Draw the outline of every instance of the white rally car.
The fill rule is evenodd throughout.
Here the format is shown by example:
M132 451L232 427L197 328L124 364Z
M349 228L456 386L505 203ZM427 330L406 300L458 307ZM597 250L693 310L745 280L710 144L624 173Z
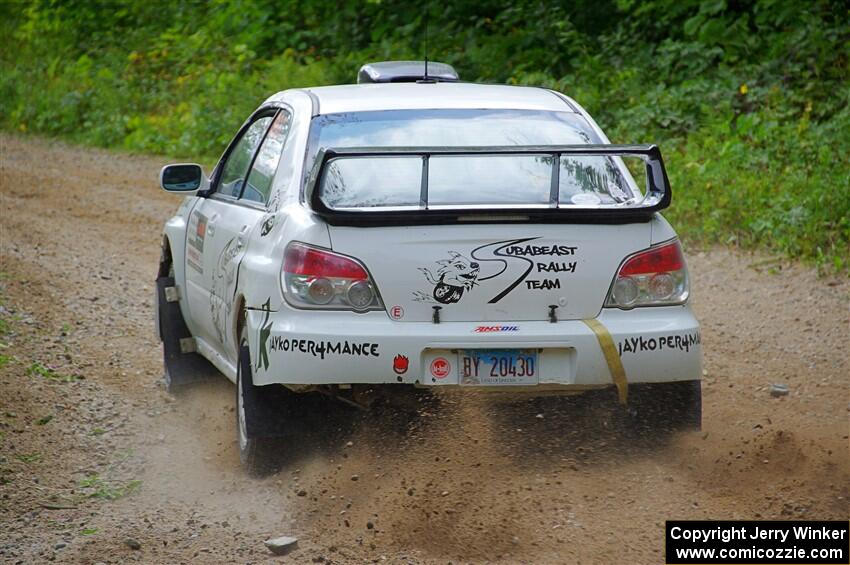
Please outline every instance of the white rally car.
M244 123L208 179L197 164L168 165L160 174L163 189L187 196L165 227L158 283L158 326L164 349L167 384L174 386L193 380L207 360L237 385L238 438L243 461L252 467L297 399L297 393L320 391L358 405L382 392L432 387L474 387L490 391L556 393L610 387L613 399L656 419L698 428L701 420L701 349L699 325L688 304L688 271L676 234L659 212L670 204L671 194L660 152L652 145L614 146L582 107L564 94L540 88L461 83L448 64L410 62L364 64L356 85L287 90L270 97Z

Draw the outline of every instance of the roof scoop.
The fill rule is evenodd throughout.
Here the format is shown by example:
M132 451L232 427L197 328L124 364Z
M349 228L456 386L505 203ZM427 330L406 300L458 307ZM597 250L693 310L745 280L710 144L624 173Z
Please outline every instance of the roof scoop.
M426 61L384 61L364 64L359 70L357 80L358 84L367 83L384 83L417 82L425 80L440 82L457 82L459 77L453 66L443 63L431 61L427 61L427 78L426 74Z

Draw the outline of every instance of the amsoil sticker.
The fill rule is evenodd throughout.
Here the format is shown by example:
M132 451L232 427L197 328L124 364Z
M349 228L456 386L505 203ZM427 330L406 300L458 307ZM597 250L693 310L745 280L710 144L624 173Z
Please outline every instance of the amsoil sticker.
M472 331L475 333L494 333L511 332L515 332L519 331L519 326L515 325L495 325L491 326L478 326Z
M431 362L430 368L430 372L432 376L438 379L442 379L449 375L451 369L451 365L447 359L442 357L438 357Z
M409 365L409 360L406 356L398 354L394 357L393 364L393 369L396 374L400 375L404 374L408 371Z
M505 286L487 302L495 304L520 285L527 290L548 290L561 288L561 276L575 273L578 262L574 258L579 247L566 245L537 245L530 243L539 240L539 236L489 243L472 249L468 256L456 251L448 251L449 258L439 260L432 266L418 268L432 288L428 291L414 291L414 300L424 302L434 302L450 304L459 302L465 294L471 292L484 281L501 279L509 270L513 273Z
M203 275L203 253L207 222L207 217L203 214L199 212L194 212L190 218L188 229L188 245L186 249L187 255L187 264Z
M681 335L672 335L647 338L640 336L627 338L619 342L618 346L620 357L625 353L632 353L661 351L667 349L677 349L681 351L689 352L692 346L701 345L701 340L700 331Z

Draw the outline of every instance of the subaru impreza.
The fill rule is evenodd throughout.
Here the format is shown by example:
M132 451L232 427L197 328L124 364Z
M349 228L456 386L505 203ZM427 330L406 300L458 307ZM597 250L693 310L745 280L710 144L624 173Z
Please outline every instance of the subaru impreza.
M163 344L167 385L177 386L194 380L207 361L236 384L237 437L243 462L253 469L300 394L320 392L360 406L383 392L444 387L535 394L568 394L594 389L611 389L611 401L692 428L700 424L701 339L699 325L690 307L688 270L676 233L660 212L671 204L671 190L659 147L652 145L613 145L587 112L568 95L541 88L463 83L448 64L388 61L363 65L357 84L287 90L270 97L245 121L208 177L196 163L164 166L159 179L164 190L186 196L165 226L157 285L159 333Z

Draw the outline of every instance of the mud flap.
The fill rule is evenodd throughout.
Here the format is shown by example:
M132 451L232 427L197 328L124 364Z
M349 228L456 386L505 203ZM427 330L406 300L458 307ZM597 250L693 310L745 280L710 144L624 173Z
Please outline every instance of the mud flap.
M206 380L215 376L218 372L206 359L194 352L184 352L181 348L181 340L192 337L184 321L179 304L176 300L169 302L166 295L166 289L175 287L174 277L160 277L156 279L157 295L157 317L159 336L163 344L164 370L165 385L168 390L173 390L178 387Z
M619 403L625 406L628 402L628 383L623 365L612 338L606 327L602 323L595 319L587 319L583 322L594 332L604 356L607 365L613 381L617 388Z
M682 430L700 430L702 421L701 380L662 383L635 383L630 386L629 405L633 412L637 424L657 429Z

